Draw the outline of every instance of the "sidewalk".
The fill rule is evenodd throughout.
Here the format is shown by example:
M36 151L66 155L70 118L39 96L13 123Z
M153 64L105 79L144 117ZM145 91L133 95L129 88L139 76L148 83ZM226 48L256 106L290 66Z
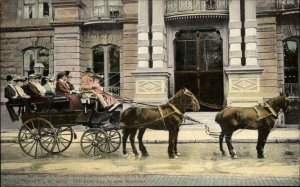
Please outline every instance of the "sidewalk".
M218 138L214 138L206 134L205 130L200 128L188 128L184 126L180 128L178 139L178 143L211 143L218 142ZM279 143L290 142L300 142L300 133L299 129L295 128L278 128L270 133L267 142ZM147 129L145 133L143 138L145 143L168 143L168 131L160 131ZM240 132L236 131L232 138L233 142L243 142L256 143L258 134L256 130L244 130ZM18 129L14 130L1 130L1 143L18 143ZM83 129L77 129L79 130L74 129L77 135L77 139L72 141L79 143L81 137L83 133ZM218 132L221 130L216 129L212 129L212 131Z

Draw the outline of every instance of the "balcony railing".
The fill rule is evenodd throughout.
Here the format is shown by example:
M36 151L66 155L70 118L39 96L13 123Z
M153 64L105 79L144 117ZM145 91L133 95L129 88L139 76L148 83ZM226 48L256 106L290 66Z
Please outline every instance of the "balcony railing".
M299 84L297 83L285 83L281 86L283 86L283 93L288 96L289 96L289 97L300 98L300 91Z
M228 0L166 0L165 7L165 11L166 15L174 14L184 12L193 12L212 11L228 11Z
M299 2L300 0L276 0L276 8L279 9L292 9L299 8Z
M122 17L122 11L123 7L122 2L121 0L94 0L94 7L93 11L94 13L94 17L97 17L103 19L115 18L119 18Z

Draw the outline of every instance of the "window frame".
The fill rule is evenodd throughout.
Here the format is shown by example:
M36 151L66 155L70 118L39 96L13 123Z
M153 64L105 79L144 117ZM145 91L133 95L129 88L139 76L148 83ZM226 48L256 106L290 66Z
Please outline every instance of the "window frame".
M50 59L49 52L50 50L46 48L42 47L30 47L23 50L23 76L28 76L29 72L31 72L35 73L34 66L39 60L39 54L41 50L47 50L48 56L48 66L44 66L46 65L43 63L44 67L42 75L45 76L46 76L50 73ZM28 51L32 51L33 55L33 68L32 66L31 68L30 61L28 65L27 60L26 58L25 60L25 55ZM48 74L47 73L48 71Z

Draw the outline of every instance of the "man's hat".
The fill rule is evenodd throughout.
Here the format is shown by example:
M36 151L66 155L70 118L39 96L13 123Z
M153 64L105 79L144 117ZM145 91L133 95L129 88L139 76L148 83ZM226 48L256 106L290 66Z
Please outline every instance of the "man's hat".
M41 79L42 77L42 75L40 74L36 74L35 79Z
M13 76L11 75L7 75L6 80L9 81L13 80Z
M25 82L25 78L19 77L21 76L15 76L17 77L13 78L13 81L17 82L22 81L20 82Z

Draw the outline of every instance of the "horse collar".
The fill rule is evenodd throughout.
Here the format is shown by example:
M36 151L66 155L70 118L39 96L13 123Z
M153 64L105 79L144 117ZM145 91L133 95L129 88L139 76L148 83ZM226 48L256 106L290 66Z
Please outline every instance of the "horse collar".
M277 114L273 108L267 103L263 103L260 105L264 108L267 108L273 116L277 119L278 118Z
M171 107L175 112L176 113L180 115L181 116L183 116L183 113L174 105L170 103L168 103L170 107L171 105Z

